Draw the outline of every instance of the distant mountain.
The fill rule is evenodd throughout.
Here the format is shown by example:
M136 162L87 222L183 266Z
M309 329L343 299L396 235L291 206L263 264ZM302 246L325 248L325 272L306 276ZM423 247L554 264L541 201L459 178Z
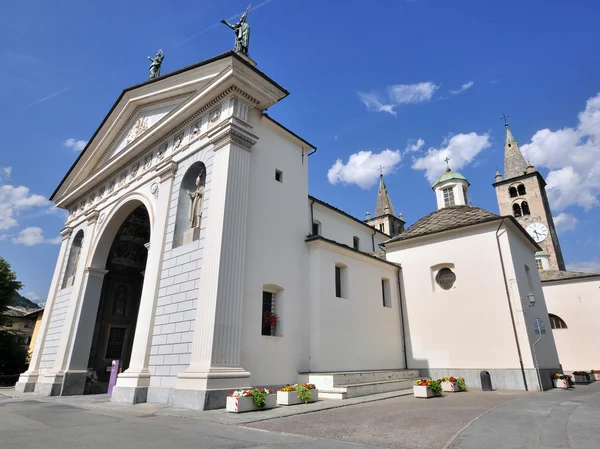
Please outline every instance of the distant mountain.
M12 305L17 307L34 308L40 308L39 305L24 297L17 292L15 292Z

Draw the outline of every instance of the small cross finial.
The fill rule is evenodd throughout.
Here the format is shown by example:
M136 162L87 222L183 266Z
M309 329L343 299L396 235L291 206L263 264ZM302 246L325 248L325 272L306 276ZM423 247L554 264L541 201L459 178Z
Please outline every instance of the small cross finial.
M378 169L380 172L380 176L383 176L383 169L386 168L380 165Z
M508 118L511 117L505 114L502 114L504 115L500 118L505 121L505 126L508 126Z
M446 162L447 166L447 170L450 171L449 162L450 158L448 157L447 157L443 160Z

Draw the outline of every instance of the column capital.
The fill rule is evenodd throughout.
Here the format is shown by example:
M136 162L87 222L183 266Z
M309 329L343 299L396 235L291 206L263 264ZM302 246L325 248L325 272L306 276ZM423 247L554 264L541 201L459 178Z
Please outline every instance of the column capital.
M71 235L73 231L73 228L71 227L66 227L60 231L63 241L64 240L68 239Z
M214 151L216 151L228 144L233 143L242 148L247 150L251 150L253 145L258 141L259 137L250 133L245 129L238 125L230 121L230 122L208 134L209 142L214 145Z
M85 214L88 225L94 224L97 221L100 214L98 210L93 210Z
M156 174L159 178L161 182L171 178L176 173L178 165L176 162L171 159L167 159L156 166L154 170Z
M102 277L107 274L109 270L91 267L87 267L84 271L86 273L90 276Z

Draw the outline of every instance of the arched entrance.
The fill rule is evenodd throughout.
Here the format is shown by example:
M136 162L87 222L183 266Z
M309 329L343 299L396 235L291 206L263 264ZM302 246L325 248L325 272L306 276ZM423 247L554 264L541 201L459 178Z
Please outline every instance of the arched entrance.
M147 209L143 205L139 205L128 215L117 230L107 255L105 268L107 272L103 280L89 356L87 377L84 394L106 393L113 360L120 360L120 371L125 371L129 366L139 308L148 251L146 246L150 240L151 225Z

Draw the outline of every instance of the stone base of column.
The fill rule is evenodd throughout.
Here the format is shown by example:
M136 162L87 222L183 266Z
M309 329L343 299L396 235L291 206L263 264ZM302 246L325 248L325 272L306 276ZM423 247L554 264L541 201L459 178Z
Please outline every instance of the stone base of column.
M170 393L168 404L173 407L203 411L206 410L223 409L226 405L226 398L233 389L209 390L200 391L196 390L188 390L172 389Z
M25 372L20 375L18 382L15 385L15 391L22 393L34 392L35 386L38 380L39 374L36 372Z
M131 405L141 403L147 403L148 387L139 387L119 386L117 385L113 388L111 398L111 402Z
M249 379L251 374L242 368L220 367L212 367L207 370L198 370L190 366L187 370L177 375L176 390L195 390L199 391L229 389L238 389L249 388Z
M85 388L87 376L87 370L69 370L64 373L64 378L62 384L62 389L59 395L64 396L83 395Z
M56 373L47 373L42 376L35 385L34 392L43 396L59 396L61 393L63 385L64 373L63 371Z

